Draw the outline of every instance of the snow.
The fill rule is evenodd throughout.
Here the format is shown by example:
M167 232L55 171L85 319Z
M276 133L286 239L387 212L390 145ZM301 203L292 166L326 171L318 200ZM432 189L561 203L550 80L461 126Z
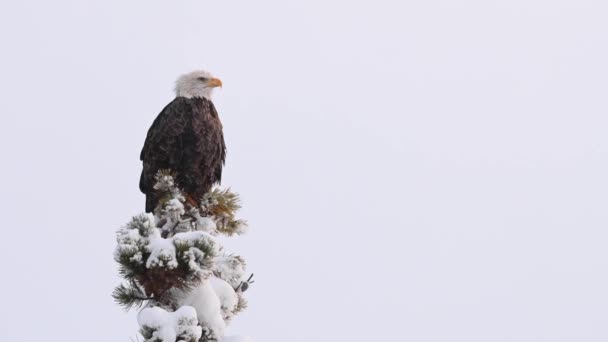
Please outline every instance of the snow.
M162 342L175 342L179 336L180 341L198 341L202 333L202 328L197 325L197 314L195 308L184 306L174 312L170 312L158 307L146 308L141 311L138 316L138 322L141 328L146 327L155 330L151 339L153 341L159 340Z
M217 338L222 338L226 327L226 320L231 318L239 300L236 293L230 284L223 280L212 276L190 291L184 293L183 291L176 293L177 305L193 307L196 311L199 323L205 328L209 329L213 336Z
M156 229L149 226L154 219L153 216L147 215L142 215L135 218L124 228L118 231L117 237L117 246L114 252L115 259L119 259L121 255L130 255L129 259L138 264L143 263L140 247L147 243L147 239L140 234L140 227L147 231L150 229Z
M180 216L184 214L185 212L184 206L182 202L178 199L177 198L173 198L168 201L164 209L171 218L175 221L179 220Z
M223 280L215 277L210 277L209 281L220 302L222 313L223 319L230 319L238 303L238 297L234 289L230 284Z
M139 250L139 245L143 243L143 238L139 234L138 230L129 230L127 231L121 231L118 235L118 243L114 253L115 258L117 258L123 254L136 254Z
M228 282L235 288L244 280L245 276L245 266L243 262L237 256L224 254L220 256L216 257L215 261L214 272L222 279Z
M170 269L175 269L178 265L175 254L176 253L175 246L172 239L166 239L161 237L157 229L155 234L150 237L149 243L146 248L151 253L146 263L146 268L161 267L166 267Z
M210 280L204 280L197 287L186 293L182 292L180 296L176 296L179 305L190 306L196 310L198 320L201 325L209 329L214 337L219 339L223 336L226 325L222 315L221 305L222 304L212 285Z
M206 232L202 231L191 231L189 232L184 232L178 233L173 236L173 240L177 242L187 243L190 245L198 241L205 239L208 241L215 241L212 235Z
M138 251L130 258L128 259L131 261L135 263L139 264L143 263L143 257L142 253Z
M203 217L199 215L197 215L196 220L197 218L197 222L196 229L202 231L210 233L214 232L217 230L217 226L214 220L209 217Z
M199 275L204 276L207 271L199 265L204 261L205 255L202 251L197 248L192 247L187 251L183 253L183 258L187 263L189 268L199 273Z

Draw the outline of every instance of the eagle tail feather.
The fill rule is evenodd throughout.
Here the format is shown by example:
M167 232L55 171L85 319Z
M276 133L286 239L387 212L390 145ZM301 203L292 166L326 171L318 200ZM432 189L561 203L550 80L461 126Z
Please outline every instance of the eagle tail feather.
M149 213L154 212L155 209L158 203L158 199L152 194L146 194L146 213Z

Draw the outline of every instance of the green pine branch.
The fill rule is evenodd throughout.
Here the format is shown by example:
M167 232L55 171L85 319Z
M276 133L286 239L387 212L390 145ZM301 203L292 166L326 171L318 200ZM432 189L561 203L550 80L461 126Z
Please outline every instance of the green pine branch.
M121 284L113 290L112 296L117 303L122 306L127 311L134 307L139 308L143 306L147 300L152 300L155 298L146 296L144 291L135 281L131 281L130 285Z

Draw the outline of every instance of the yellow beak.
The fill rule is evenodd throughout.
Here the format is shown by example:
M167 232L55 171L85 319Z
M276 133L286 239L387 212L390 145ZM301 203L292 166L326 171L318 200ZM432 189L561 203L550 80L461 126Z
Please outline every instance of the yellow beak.
M213 87L222 87L222 81L220 79L216 78L212 78L208 83L208 86Z

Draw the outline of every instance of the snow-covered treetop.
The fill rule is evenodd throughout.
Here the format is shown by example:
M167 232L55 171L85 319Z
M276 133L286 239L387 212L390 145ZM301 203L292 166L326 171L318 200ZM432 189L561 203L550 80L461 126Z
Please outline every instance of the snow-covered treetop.
M225 325L239 312L247 307L243 294L252 281L246 277L246 263L243 257L227 253L216 239L217 235L233 236L245 233L247 228L246 222L235 217L240 205L238 195L228 189L214 188L202 198L200 207L194 208L185 203L185 198L175 183L170 172L162 171L157 174L155 188L162 199L153 214L141 214L132 218L117 234L117 246L113 256L119 264L119 272L126 281L115 289L113 296L115 300L126 308L146 306L139 314L140 333L149 342L204 341L215 341L222 338Z

